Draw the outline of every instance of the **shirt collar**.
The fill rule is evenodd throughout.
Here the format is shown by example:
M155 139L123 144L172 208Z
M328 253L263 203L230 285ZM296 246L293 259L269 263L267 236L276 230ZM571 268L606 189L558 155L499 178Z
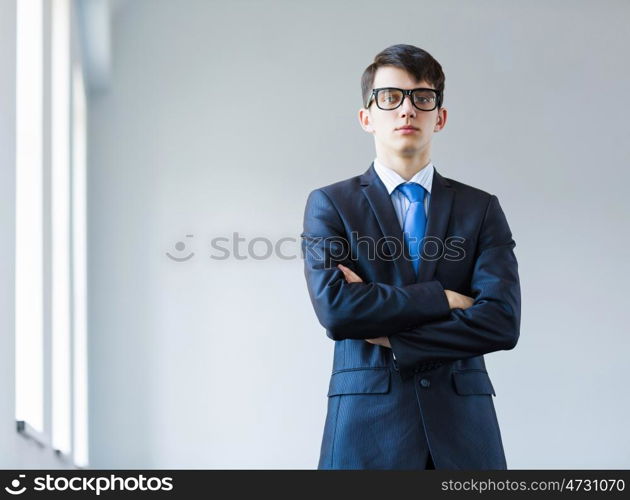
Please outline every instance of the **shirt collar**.
M408 181L401 177L398 173L382 164L376 157L374 160L374 167L377 174L385 186L389 194L391 195L398 185L407 182L414 182L419 184L424 187L427 192L431 193L432 184L434 169L432 162L430 162L418 172Z

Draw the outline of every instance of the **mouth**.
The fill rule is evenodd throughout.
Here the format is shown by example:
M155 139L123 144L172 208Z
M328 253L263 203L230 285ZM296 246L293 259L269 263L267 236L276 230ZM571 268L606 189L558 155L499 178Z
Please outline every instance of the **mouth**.
M419 130L415 127L411 126L406 126L398 128L395 130L403 134L410 134L415 133Z

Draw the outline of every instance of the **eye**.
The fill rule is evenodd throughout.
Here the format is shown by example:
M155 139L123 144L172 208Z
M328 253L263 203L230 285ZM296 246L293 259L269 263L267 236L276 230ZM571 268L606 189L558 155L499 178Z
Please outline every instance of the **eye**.
M387 109L395 107L399 104L402 98L402 94L399 90L395 89L384 89L379 91L378 98L379 105L383 106Z

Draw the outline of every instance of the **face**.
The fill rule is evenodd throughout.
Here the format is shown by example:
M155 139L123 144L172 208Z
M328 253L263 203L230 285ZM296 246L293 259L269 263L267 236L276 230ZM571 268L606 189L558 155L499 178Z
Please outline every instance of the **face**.
M446 124L447 111L444 107L430 111L423 111L414 107L407 95L401 105L393 110L380 110L373 99L368 109L363 108L359 109L359 120L362 127L365 131L374 135L377 155L383 159L393 156L429 161L432 137L434 133L440 131ZM391 66L379 67L374 78L373 88L390 87L395 87L403 89L410 89L422 87L429 88L435 88L426 81L417 81L405 70ZM400 128L411 125L412 130Z

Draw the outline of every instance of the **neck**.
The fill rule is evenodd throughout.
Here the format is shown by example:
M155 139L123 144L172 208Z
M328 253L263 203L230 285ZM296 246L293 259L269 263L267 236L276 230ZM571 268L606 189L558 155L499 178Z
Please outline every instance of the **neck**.
M403 156L399 154L388 154L388 153L377 149L376 156L380 163L396 172L404 179L408 181L416 174L430 163L430 151L423 151L413 155L407 156Z

